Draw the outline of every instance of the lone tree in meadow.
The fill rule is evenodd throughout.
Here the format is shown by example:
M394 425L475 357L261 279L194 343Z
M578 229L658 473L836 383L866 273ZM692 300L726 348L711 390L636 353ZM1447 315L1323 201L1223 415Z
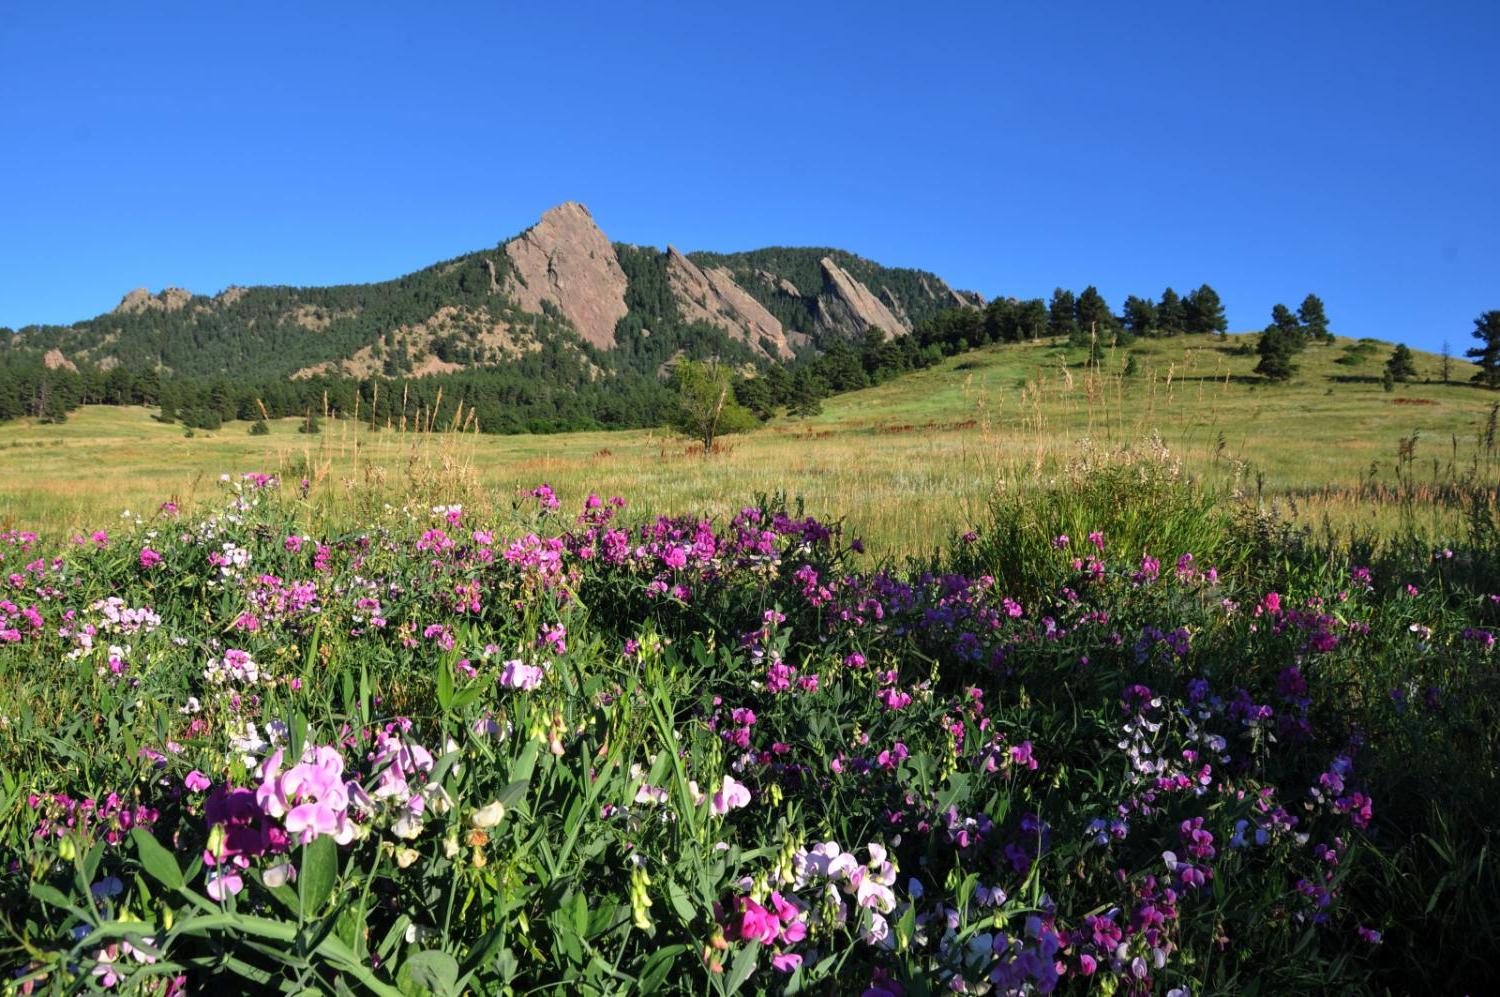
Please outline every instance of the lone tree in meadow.
M1406 382L1417 376L1412 351L1404 344L1397 344L1386 364L1386 370L1391 379L1396 382Z
M1473 378L1475 382L1493 390L1500 389L1500 310L1489 310L1474 320L1475 328L1472 334L1474 338L1480 341L1481 345L1467 350L1465 355L1475 361L1480 368Z
M678 395L678 408L672 423L677 430L702 442L705 454L711 452L716 438L722 435L749 431L759 425L753 413L736 401L732 384L732 371L715 359L703 362L687 360L680 361L672 368L671 382Z
M1306 297L1298 309L1297 316L1307 337L1316 341L1332 342L1334 338L1329 329L1323 301L1315 295L1310 293Z

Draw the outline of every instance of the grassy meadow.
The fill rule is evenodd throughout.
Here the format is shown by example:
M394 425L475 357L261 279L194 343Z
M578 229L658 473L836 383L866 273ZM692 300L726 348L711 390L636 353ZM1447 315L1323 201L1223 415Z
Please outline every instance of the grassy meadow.
M400 496L448 503L457 493L480 508L509 503L517 489L548 481L568 504L593 491L628 495L639 509L730 513L755 494L782 492L825 514L839 516L878 553L923 553L975 521L998 491L1024 489L1049 481L1094 448L1116 448L1158 434L1189 473L1312 527L1413 531L1437 539L1454 532L1462 515L1450 486L1460 482L1496 484L1493 397L1467 384L1470 365L1454 360L1453 384L1440 384L1440 357L1417 353L1418 382L1385 391L1380 382L1387 345L1344 339L1303 352L1297 377L1287 386L1266 385L1251 373L1257 358L1235 348L1252 337L1189 336L1135 343L1136 371L1125 376L1126 351L1112 351L1099 371L1084 366L1082 351L1051 342L986 347L877 387L826 399L821 416L777 420L753 434L724 438L722 452L705 460L692 442L663 431L591 432L540 436L404 433L399 426L375 431L350 419L325 421L320 435L301 435L298 420L274 421L269 436L250 436L243 422L186 437L181 426L157 423L148 409L85 407L61 425L0 424L0 525L63 530L132 511L150 511L168 495L183 505L214 489L220 473L253 469L318 480L330 514Z

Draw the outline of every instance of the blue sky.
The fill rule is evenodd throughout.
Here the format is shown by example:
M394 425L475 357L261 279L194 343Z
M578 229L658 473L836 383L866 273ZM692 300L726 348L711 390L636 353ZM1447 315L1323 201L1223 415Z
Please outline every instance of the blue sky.
M583 200L612 239L693 250L808 244L841 246L888 264L931 268L960 288L1032 297L1095 283L1117 310L1125 296L1212 283L1224 296L1233 330L1264 326L1273 303L1321 294L1337 332L1463 349L1479 311L1500 307L1500 5L1492 3L1222 3L476 4L62 4L8 0L0 12L0 325L75 321L111 308L129 288L175 285L210 294L232 283L317 284L381 279L505 239L560 200Z

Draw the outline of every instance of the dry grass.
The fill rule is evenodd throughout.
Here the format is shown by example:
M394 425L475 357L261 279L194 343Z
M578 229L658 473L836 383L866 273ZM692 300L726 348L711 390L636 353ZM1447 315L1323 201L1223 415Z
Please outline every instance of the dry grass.
M180 427L156 423L144 409L83 409L62 426L0 425L0 524L59 530L99 522L124 510L149 511L167 497L186 504L210 492L219 473L259 469L312 480L319 511L342 513L391 502L509 504L519 489L547 481L570 503L591 492L625 495L635 507L674 512L728 513L762 493L784 492L817 513L841 516L880 553L924 552L979 518L996 489L1026 489L1045 482L1082 441L1109 448L1158 433L1191 472L1310 523L1451 535L1459 527L1456 482L1496 484L1493 395L1464 385L1412 384L1387 394L1377 381L1384 351L1357 367L1336 364L1340 347L1312 347L1301 358L1303 371L1289 387L1264 386L1249 375L1256 359L1233 353L1235 338L1187 337L1137 346L1140 374L1126 379L1122 352L1111 356L1101 371L1078 366L1079 356L1048 343L987 348L873 389L831 399L813 420L779 420L754 434L727 439L722 453L704 458L689 441L656 430L503 437L477 434L465 414L444 412L442 432L376 431L349 421L329 421L318 437L297 434L298 420L273 421L271 436L249 436L243 423L186 438ZM1436 378L1436 357L1418 354L1419 374ZM436 430L429 413L412 413L406 423Z

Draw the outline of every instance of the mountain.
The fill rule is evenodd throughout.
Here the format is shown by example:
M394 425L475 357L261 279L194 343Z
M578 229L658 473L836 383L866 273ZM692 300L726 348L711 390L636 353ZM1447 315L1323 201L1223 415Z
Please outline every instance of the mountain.
M733 254L691 253L611 243L584 205L570 201L546 212L533 227L493 248L460 256L397 279L367 284L304 288L281 286L231 287L212 297L174 288L130 291L112 312L70 326L28 326L3 339L9 350L47 358L47 364L159 370L167 376L300 379L319 376L419 376L512 365L541 355L574 366L591 380L614 371L653 372L681 350L714 348L737 362L786 361L808 347L861 338L873 327L899 337L941 309L981 306L979 295L954 291L931 272L883 267L847 252L824 248L773 248Z

